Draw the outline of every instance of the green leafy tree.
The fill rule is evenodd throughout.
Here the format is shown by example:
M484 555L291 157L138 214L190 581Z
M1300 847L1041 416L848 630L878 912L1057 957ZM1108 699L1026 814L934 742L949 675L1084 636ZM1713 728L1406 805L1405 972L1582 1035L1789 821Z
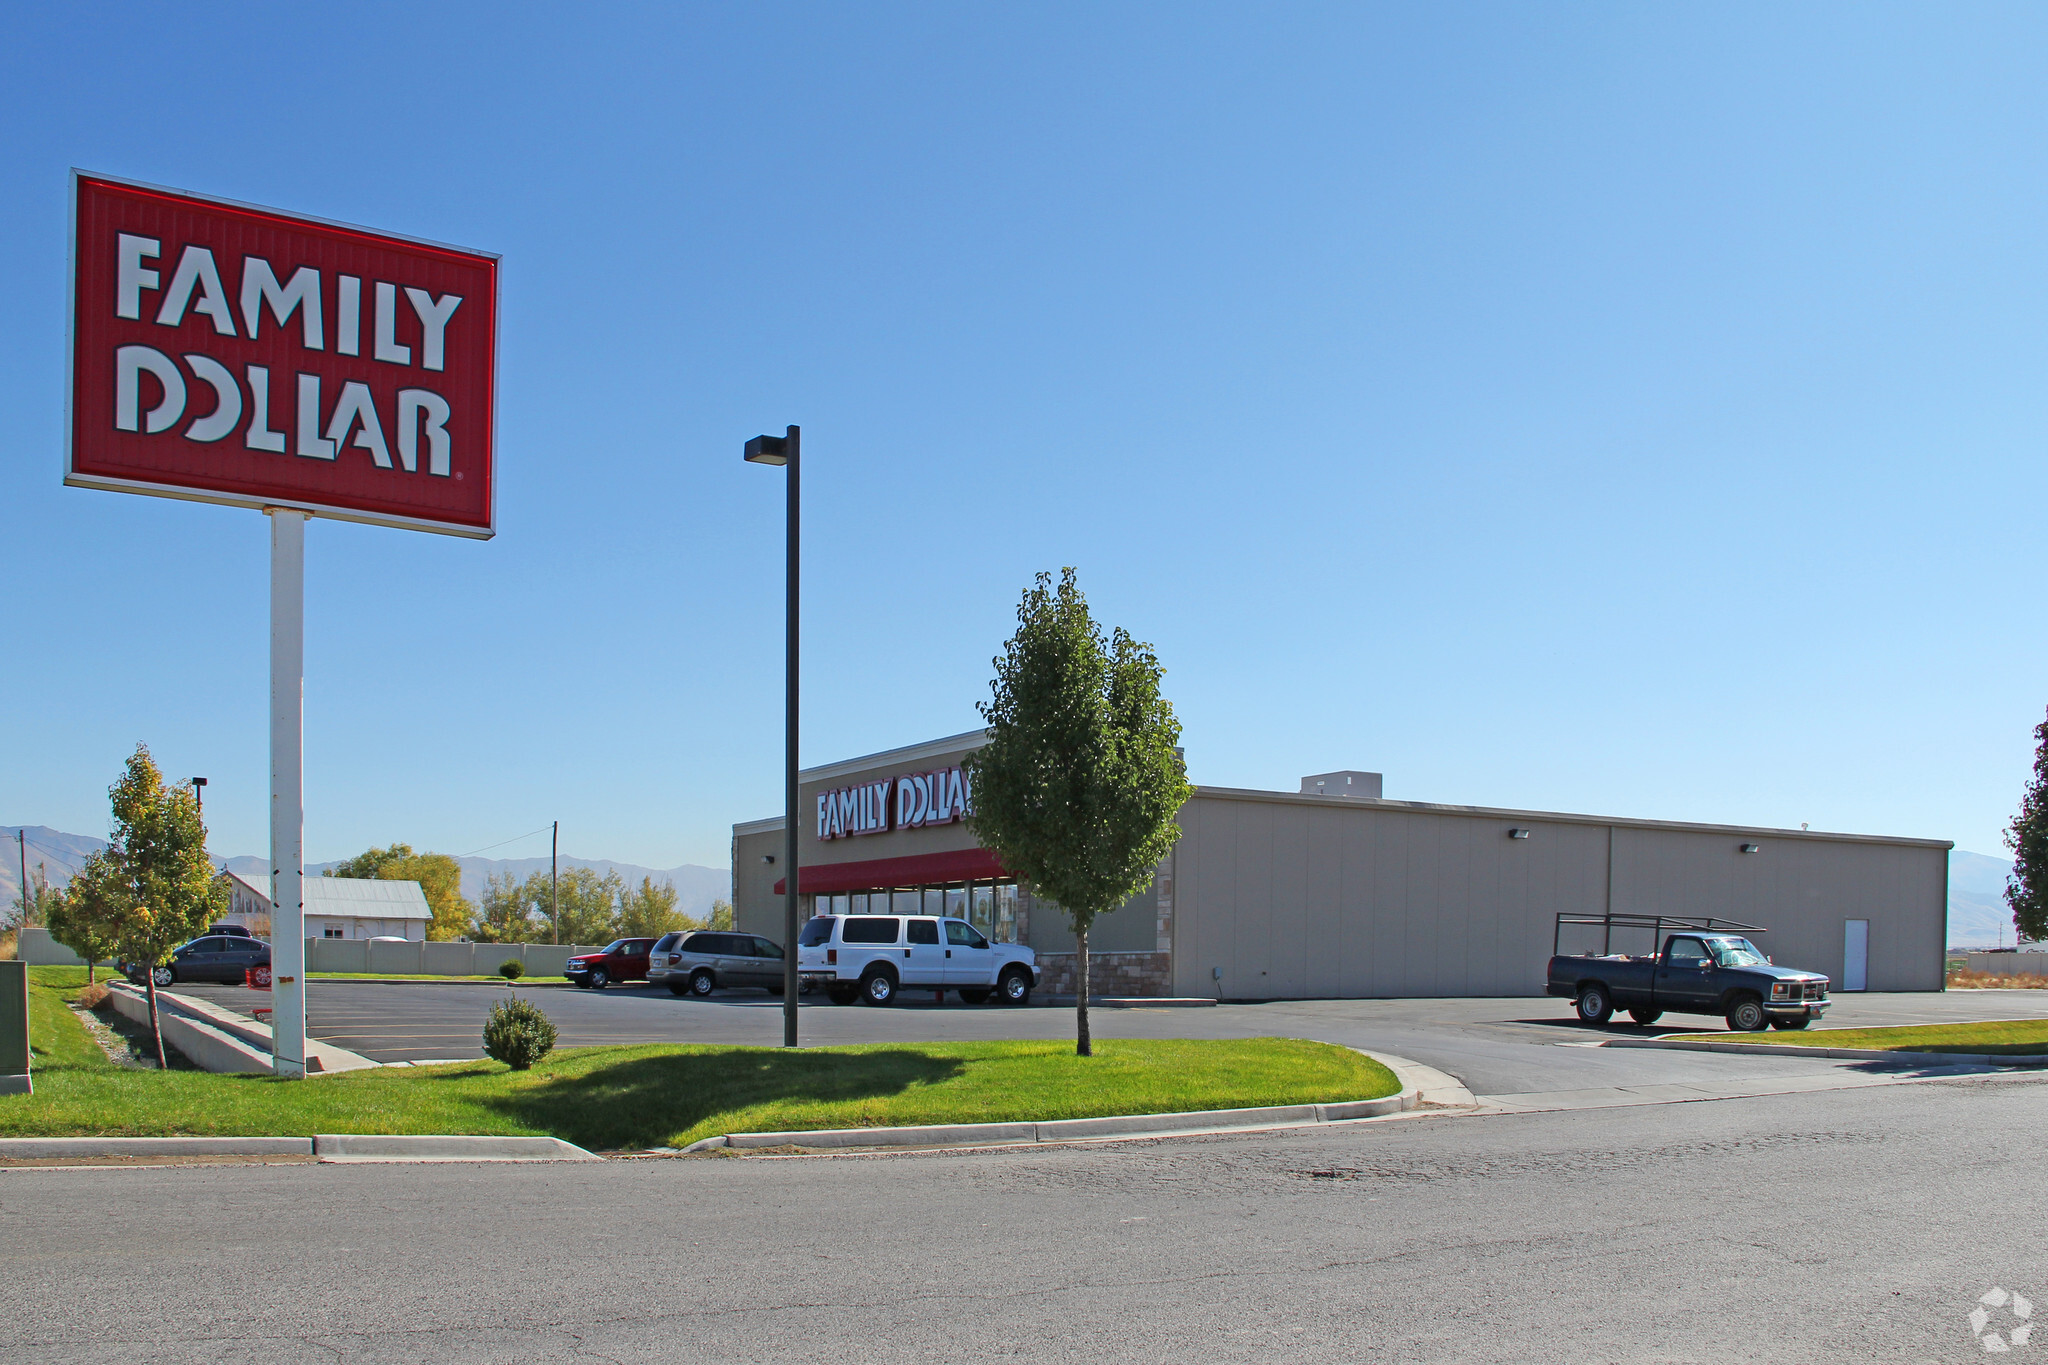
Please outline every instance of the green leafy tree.
M96 964L111 959L118 947L117 932L122 916L119 886L109 886L103 854L94 854L73 880L69 889L50 892L46 905L47 926L53 939L79 955L88 965L88 985L94 982Z
M692 927L692 921L677 909L679 896L672 882L665 881L657 886L650 877L644 877L639 887L626 890L621 895L619 920L621 933L630 936L655 936Z
M735 928L734 919L734 907L729 900L715 899L702 926L707 929L724 932L730 932Z
M1175 815L1191 793L1177 748L1180 726L1158 687L1164 671L1151 649L1118 627L1106 641L1068 567L1056 588L1043 572L1019 604L1017 631L996 661L991 700L979 707L990 728L990 741L963 760L974 783L969 827L1007 868L1060 906L1076 936L1077 1055L1092 1056L1088 1011L1089 979L1088 934L1095 919L1120 907L1149 883L1179 835Z
M331 877L409 880L419 884L434 916L426 937L433 941L452 941L472 934L478 907L461 895L461 868L452 856L438 853L415 854L409 844L395 843L387 848L373 847L325 872Z
M216 877L205 850L205 830L192 787L166 785L145 744L138 747L110 792L114 827L104 859L110 884L104 903L118 912L114 935L120 956L144 969L151 1027L160 1068L166 1063L158 1013L155 968L167 961L173 948L198 934L229 906L224 881Z
M545 942L550 939L550 928L545 919L535 917L536 901L530 893L533 879L522 882L508 873L494 873L487 876L474 926L473 938L481 942L510 943ZM538 903L544 913L546 904L543 874L542 894Z
M600 876L590 868L570 868L560 872L558 888L558 942L591 945L607 944L623 933L619 903L625 893L623 880L615 870ZM539 904L547 905L548 874L535 873L533 879Z
M2033 770L2019 810L2008 827L2004 841L2014 854L2014 865L2005 893L2018 934L2036 941L2048 939L2048 719L2034 729L2037 747Z

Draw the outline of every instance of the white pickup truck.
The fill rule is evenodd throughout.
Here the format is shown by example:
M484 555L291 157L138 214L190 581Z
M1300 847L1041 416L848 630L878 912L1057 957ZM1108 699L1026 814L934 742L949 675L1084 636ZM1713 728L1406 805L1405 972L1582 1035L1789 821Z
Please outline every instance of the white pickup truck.
M919 915L814 916L797 939L799 976L804 988L823 988L834 1003L890 1004L900 989L953 990L970 1005L986 1001L992 993L1004 1004L1025 1005L1040 977L1033 950L1025 945L992 943L965 920Z

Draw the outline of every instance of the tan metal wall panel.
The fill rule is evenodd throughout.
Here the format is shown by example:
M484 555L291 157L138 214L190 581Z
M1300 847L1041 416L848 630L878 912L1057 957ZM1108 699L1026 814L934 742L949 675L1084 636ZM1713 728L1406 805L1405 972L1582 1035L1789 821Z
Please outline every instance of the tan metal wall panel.
M1213 994L1210 968L1221 967L1225 997L1541 995L1558 912L1600 913L1608 907L1612 844L1612 910L1716 916L1766 925L1773 931L1761 945L1781 962L1818 969L1841 981L1843 920L1870 920L1869 989L1930 990L1942 987L1947 851L1929 844L1649 826L1576 819L1285 798L1278 800L1202 792L1182 812L1174 978L1182 994ZM1515 825L1532 831L1527 841L1507 837ZM1758 854L1739 853L1743 841L1762 844Z

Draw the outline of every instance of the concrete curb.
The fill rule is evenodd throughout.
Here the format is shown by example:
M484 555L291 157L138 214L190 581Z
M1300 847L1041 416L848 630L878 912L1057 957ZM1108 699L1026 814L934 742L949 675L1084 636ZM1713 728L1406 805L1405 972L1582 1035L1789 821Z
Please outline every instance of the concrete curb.
M275 1155L311 1157L314 1153L314 1140L309 1137L74 1137L66 1138L0 1138L0 1161L111 1157L268 1156Z
M166 1041L202 1069L218 1073L272 1073L272 1028L210 1002L159 988L159 1018ZM308 1075L318 1075L373 1068L379 1064L359 1054L307 1038ZM109 999L123 1016L146 1027L148 1020L146 993L129 982L110 983Z
M601 1157L556 1138L446 1135L317 1135L306 1137L0 1138L0 1162L119 1157L150 1158L209 1156L279 1156L312 1157L326 1163L602 1161Z
M1214 1110L1032 1122L941 1125L729 1134L701 1140L681 1149L686 1154L722 1148L751 1149L791 1146L822 1149L1006 1145L1071 1141L1145 1134L1206 1132L1335 1123L1412 1110L1420 1101L1420 1093L1412 1090L1379 1099L1337 1103Z
M2048 1067L2048 1055L2016 1055L1905 1051L1790 1045L1750 1044L1672 1039L1638 1039L1618 1038L1607 1040L1602 1046L1613 1048L1643 1048L1715 1052L1747 1055L1808 1057L1925 1066L1985 1066Z
M1090 1000L1090 1008L1124 1009L1129 1008L1181 1008L1214 1007L1220 1002L1210 997L1095 997ZM1078 999L1072 995L1037 995L1034 1003L1046 1007L1074 1007Z
M314 1154L324 1162L553 1161L600 1161L600 1157L560 1139L548 1137L421 1135L316 1135L311 1141Z

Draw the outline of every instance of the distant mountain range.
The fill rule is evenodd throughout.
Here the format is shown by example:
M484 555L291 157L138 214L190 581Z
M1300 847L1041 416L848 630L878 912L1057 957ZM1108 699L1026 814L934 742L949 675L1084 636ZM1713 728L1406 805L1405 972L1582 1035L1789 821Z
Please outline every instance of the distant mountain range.
M20 894L20 850L16 843L17 833L25 833L30 877L40 863L51 886L64 886L89 855L107 846L105 839L69 834L42 826L0 827L0 906L9 908ZM678 892L678 909L694 917L704 917L716 899L731 899L731 871L690 864L660 870L622 862L562 856L560 869L591 868L601 876L615 870L629 886L637 886L643 877L673 884ZM462 871L462 894L473 901L480 897L487 875L509 875L520 880L535 871L547 871L548 858L490 859L471 857L456 860ZM268 876L269 861L260 854L211 859L216 866L254 879ZM308 864L307 875L320 875L337 862Z

